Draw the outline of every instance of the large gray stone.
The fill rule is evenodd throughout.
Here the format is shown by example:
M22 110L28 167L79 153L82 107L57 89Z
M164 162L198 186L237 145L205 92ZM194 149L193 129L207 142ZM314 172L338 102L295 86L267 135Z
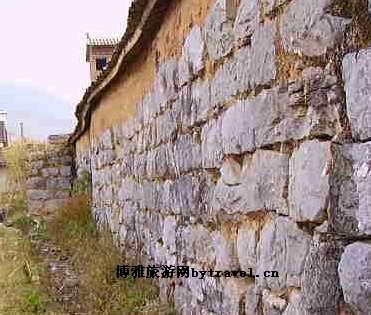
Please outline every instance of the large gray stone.
M212 60L217 60L221 58L230 53L233 47L234 40L233 33L233 19L230 18L227 13L228 5L228 1L222 0L217 0L214 5L207 19L205 26L203 30L207 49L209 55Z
M155 104L153 105L163 109L167 106L168 102L175 99L177 95L177 89L179 85L178 67L178 63L175 59L171 59L161 64L158 71L156 80L155 85L155 90L156 92L154 96L154 102L158 104L158 105Z
M201 147L194 137L190 135L185 135L179 137L174 146L175 159L176 169L176 174L181 174L197 169L201 167Z
M215 270L238 270L238 264L236 252L236 247L235 240L233 236L233 232L229 231L226 233L222 233L218 231L212 233L213 244L215 251L216 262L215 266Z
M31 177L27 179L26 183L27 189L45 189L46 187L46 182L45 178L41 177Z
M339 270L340 283L343 291L345 302L351 305L356 314L371 314L371 244L367 243L356 242L346 247L340 261L338 270Z
M241 184L241 174L242 168L239 162L238 162L234 159L230 157L227 157L224 161L220 171L222 181L227 185L236 185Z
M371 201L370 197L371 193L371 142L360 144L349 144L341 146L335 146L333 151L335 155L335 162L331 184L332 205L329 215L329 224L335 231L349 236L364 235L371 235Z
M245 309L243 309L244 305L243 302L245 298L246 292L249 288L249 284L243 279L227 279L223 284L223 291L222 300L223 298L222 312L219 314L225 314L236 315L245 314Z
M243 42L246 38L252 36L252 35L257 27L259 22L259 8L260 8L258 0L241 0L238 8L237 13L236 19L234 25L234 30L235 40Z
M337 270L342 250L342 244L331 239L325 240L315 239L311 242L309 254L305 262L304 272L301 283L304 307L309 314L322 314L337 315L338 304L341 298L341 289Z
M258 287L262 289L267 288L274 290L281 290L290 287L301 287L301 278L303 274L305 261L309 251L310 242L311 236L299 229L297 225L286 217L273 217L271 222L266 223L261 232L260 238L257 251L257 269L256 273L260 276L256 279ZM264 271L278 271L280 277L264 277Z
M257 28L252 38L252 46L247 46L240 49L218 69L211 84L211 106L222 106L234 96L253 90L258 87L271 83L276 77L276 51L275 47L276 33L276 25L271 21L261 25Z
M295 289L290 292L288 299L288 304L285 310L282 315L304 315L305 313L305 309L303 303L303 299L302 292L296 289Z
M290 3L287 10L282 19L281 33L284 47L288 52L302 54L309 56L319 56L325 53L329 49L333 47L339 39L340 35L344 32L348 20L340 17L331 16L328 12L328 7L332 4L332 0L314 0L310 1L304 0L295 0Z
M221 128L221 119L216 120L212 120L202 128L201 138L202 146L201 144L202 156L202 167L207 169L210 168L219 168L222 164L224 154L223 149L222 143Z
M286 3L287 3L291 0L262 0L262 6L263 12L265 15L269 15L270 14L275 10Z
M271 151L259 150L255 154L246 157L244 161L241 178L242 178L242 184L235 186L228 186L224 184L222 179L219 180L214 192L212 207L215 212L224 212L228 214L244 214L252 212L269 210L287 214L286 192L288 183L288 155Z
M255 142L254 126L250 108L251 104L243 102L241 102L236 105L228 109L222 119L222 123L221 130L222 135L223 149L226 154L240 154L244 152L250 152L254 151L255 147Z
M53 197L53 192L46 190L27 190L27 192L26 192L28 200L35 201L44 201L49 199Z
M43 168L41 172L43 177L54 177L58 176L59 170L58 172L58 168L45 168L44 170Z
M71 180L67 178L49 178L46 183L46 188L51 190L54 189L58 189L65 190L71 189L72 185Z
M329 182L330 178L331 146L331 142L320 142L316 140L304 142L299 149L294 152L290 160L289 206L290 204L289 214L295 221L302 222L309 221L322 222L326 217L330 199L330 191Z
M202 32L200 27L196 25L191 30L185 41L183 48L183 53L185 60L189 64L192 75L196 75L204 68L205 64L205 44L203 39Z
M253 224L245 224L239 228L238 232L237 241L237 253L239 262L241 269L247 271L251 268L254 274L256 271L256 267L257 257L256 253L258 238L258 234L257 227Z
M347 54L344 58L343 63L343 78L345 83L345 87L347 104L347 111L351 126L353 137L359 140L364 140L371 139L371 48L360 51L356 53Z

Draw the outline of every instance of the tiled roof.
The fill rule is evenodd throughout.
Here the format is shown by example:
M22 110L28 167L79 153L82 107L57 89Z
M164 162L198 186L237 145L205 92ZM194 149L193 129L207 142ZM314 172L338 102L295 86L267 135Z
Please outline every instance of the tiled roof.
M77 125L69 140L73 144L82 136L89 126L92 112L97 105L97 101L102 93L109 87L111 82L138 57L145 47L151 43L163 20L166 11L172 0L133 0L132 4L129 11L127 28L122 38L118 44L106 70L102 72L100 76L96 79L86 91L82 99L76 108L75 114L78 121Z
M116 46L119 42L120 40L116 38L90 38L88 37L87 41L87 45L92 46Z

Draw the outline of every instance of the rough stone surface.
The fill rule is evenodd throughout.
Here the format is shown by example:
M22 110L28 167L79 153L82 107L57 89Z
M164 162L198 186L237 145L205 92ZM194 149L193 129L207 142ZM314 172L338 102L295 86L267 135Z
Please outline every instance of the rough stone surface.
M290 176L289 193L290 209L289 214L295 221L302 222L308 221L317 222L324 221L329 203L329 194L330 190L329 183L329 172L331 160L331 142L321 142L314 140L315 141L304 142L299 149L294 152L290 160Z
M371 314L371 244L367 243L356 242L346 247L339 264L339 272L340 282L343 292L345 302L349 303L356 314Z
M33 147L28 157L27 166L32 172L28 171L28 176L26 184L27 189L26 193L29 213L38 216L40 215L45 216L52 214L59 208L69 199L72 186L72 154L71 149L62 141L67 141L65 136L54 136L48 147ZM107 132L103 138L105 145L111 148L107 143ZM83 159L79 160L82 169L86 165Z
M344 58L343 63L343 77L345 85L347 105L347 111L351 126L353 137L360 140L364 140L371 139L371 107L370 103L371 99L371 49L366 49L356 53L347 54Z
M307 312L317 314L337 314L337 309L341 296L341 289L337 270L342 251L342 245L333 240L312 240L309 253L305 262L304 271L301 283L301 287L303 288L303 300L304 306Z
M284 154L278 153L271 151L260 150L251 156L246 156L243 164L241 177L242 183L236 186L228 186L224 184L223 180L219 180L214 192L213 203L212 205L215 212L223 211L229 214L240 213L246 213L270 210L282 213L287 213L287 204L285 198L285 194L288 181L288 156Z
M290 3L286 14L284 14L282 24L282 31L283 43L286 50L293 53L299 53L309 56L318 56L323 54L329 49L333 47L338 39L342 34L346 25L349 21L343 18L330 15L327 11L332 2L331 0L315 0L311 1L303 0L295 0Z
M359 238L368 239L371 234L371 170L371 153L368 118L368 50L346 56L343 64L346 98L344 102L344 83L339 74L341 60L332 57L332 49L339 48L338 56L357 47L353 37L346 36L342 46L335 45L342 40L344 27L348 22L337 9L340 2L331 0L218 0L211 3L204 21L198 20L199 12L196 7L185 29L179 29L180 40L164 40L160 46L148 44L149 59L144 58L144 69L154 69L153 85L146 88L136 104L131 104L124 121L99 133L91 129L78 141L73 169L70 156L65 152L36 154L30 162L33 168L29 185L29 208L38 212L48 201L49 207L68 197L67 184L73 171L81 179L86 172L91 173L92 199L92 213L100 227L108 227L126 257L138 257L144 265L180 265L205 271L210 269L245 270L261 275L265 271L278 271L279 277L247 279L209 276L204 278L158 279L160 299L173 302L180 314L336 315L349 308L343 299L339 281L338 266L344 246ZM100 125L96 119L104 119L107 95L119 94L132 101L130 89L125 91L126 81L120 72L117 78L96 103L100 115L92 115L90 126ZM178 3L170 7L167 14L176 14L176 22L182 24L189 14L182 14L183 6ZM167 60L160 50L152 50L172 44ZM359 293L357 287L347 289L348 296L354 298ZM118 108L123 104L113 97L107 102ZM50 171L41 171L47 168L58 169L53 178ZM135 80L137 67L130 74ZM338 16L331 16L332 9Z
M301 287L301 280L304 270L305 261L309 251L310 240L310 236L299 229L295 223L284 217L274 217L272 221L267 223L263 228L261 233L257 251L257 274L261 275L257 279L257 283L260 289L268 288L272 290L281 290L288 287ZM264 271L274 271L278 271L280 277L263 277Z
M232 50L233 46L233 20L228 16L227 11L228 1L222 0L216 0L214 6L206 22L204 30L205 41L209 56L214 60L217 60L226 55Z
M257 27L259 22L259 2L256 0L241 0L238 8L235 22L234 26L234 30L235 40L244 42L244 40L252 35Z
M333 198L333 206L330 212L329 223L332 228L339 233L346 234L350 236L361 235L371 235L371 201L370 197L371 185L371 142L360 144L348 144L341 146L336 146L334 152L337 163L335 164L331 186Z

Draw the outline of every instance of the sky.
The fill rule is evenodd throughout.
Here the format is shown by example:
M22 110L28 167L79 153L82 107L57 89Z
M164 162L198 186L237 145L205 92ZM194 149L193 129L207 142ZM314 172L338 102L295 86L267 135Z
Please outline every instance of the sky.
M38 91L36 94L44 93L53 98L60 99L73 109L81 99L85 90L89 85L89 68L85 60L86 33L89 32L91 37L121 37L125 31L128 9L132 0L0 0L0 86L15 86Z

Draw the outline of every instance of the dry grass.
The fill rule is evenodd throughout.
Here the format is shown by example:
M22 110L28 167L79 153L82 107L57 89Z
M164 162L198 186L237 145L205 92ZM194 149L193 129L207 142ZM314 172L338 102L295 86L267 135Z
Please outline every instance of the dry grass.
M71 256L73 265L81 276L80 281L80 292L84 307L89 314L171 314L166 307L160 306L157 300L158 290L148 281L130 279L116 279L116 265L123 265L122 256L119 250L114 246L110 234L105 231L98 231L90 212L89 198L85 196L77 196L57 212L56 216L49 224L49 234L51 238L60 248Z
M30 243L19 230L0 225L0 314L4 315L37 314L62 314L56 306L48 292L48 285L44 282L47 278L47 270L37 257L33 251Z

